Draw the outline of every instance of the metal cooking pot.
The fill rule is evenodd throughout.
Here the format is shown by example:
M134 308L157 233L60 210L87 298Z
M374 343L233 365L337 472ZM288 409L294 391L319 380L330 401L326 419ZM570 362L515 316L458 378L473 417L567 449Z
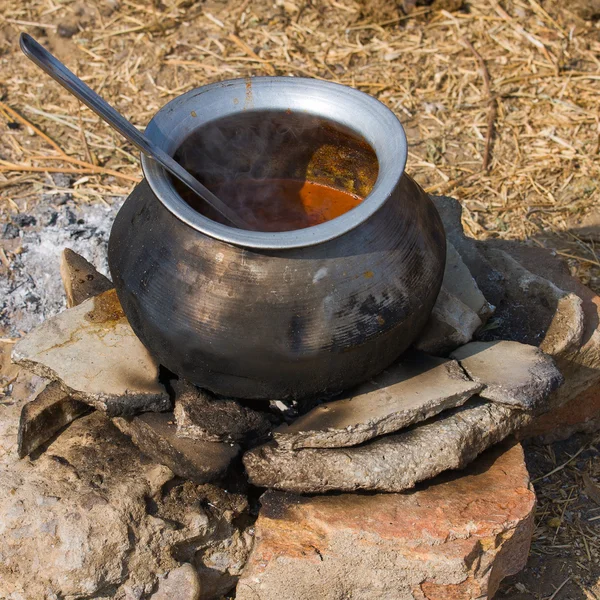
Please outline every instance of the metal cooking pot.
M405 133L395 115L377 100L354 89L323 81L285 77L263 77L212 84L191 91L166 104L150 122L145 132L160 148L184 161L191 159L181 150L199 129L198 174L206 180L225 171L236 176L306 178L367 196L361 204L336 219L297 231L269 233L236 229L205 216L184 200L168 174L150 158L141 157L145 180L138 185L117 214L109 242L109 265L120 301L134 331L160 363L181 376L216 393L248 399L297 398L338 392L368 379L389 365L412 343L428 319L441 285L445 261L445 237L442 223L429 197L404 171L407 154ZM279 134L260 146L262 126L275 128Z

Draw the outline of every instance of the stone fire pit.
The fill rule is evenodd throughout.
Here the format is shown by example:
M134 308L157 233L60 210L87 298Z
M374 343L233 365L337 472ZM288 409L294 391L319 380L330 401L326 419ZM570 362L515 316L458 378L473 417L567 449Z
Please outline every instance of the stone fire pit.
M0 598L217 599L235 589L240 600L489 598L503 579L525 566L532 532L535 498L517 439L538 435L553 437L595 427L600 415L595 387L600 380L599 299L579 282L548 252L514 243L473 240L463 235L458 201L436 198L448 236L448 258L442 291L427 327L413 349L378 377L340 396L297 403L273 399L268 405L217 397L167 373L150 356L127 323L111 283L75 252L65 251L61 269L69 308L44 322L13 346L11 365L9 344L3 345L3 375L12 383L0 409Z

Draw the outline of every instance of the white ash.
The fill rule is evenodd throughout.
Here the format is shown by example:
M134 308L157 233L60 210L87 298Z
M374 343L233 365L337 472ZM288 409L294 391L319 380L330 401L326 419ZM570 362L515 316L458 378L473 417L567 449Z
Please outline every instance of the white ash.
M116 214L125 198L107 199L108 204L85 205L76 203L67 195L59 197L43 195L41 201L30 213L12 215L10 222L0 227L0 238L9 241L20 237L22 252L11 259L11 268L7 277L0 278L0 329L7 335L19 337L47 319L66 308L66 300L59 270L61 253L67 246L87 259L102 273L108 276L107 251L108 238Z

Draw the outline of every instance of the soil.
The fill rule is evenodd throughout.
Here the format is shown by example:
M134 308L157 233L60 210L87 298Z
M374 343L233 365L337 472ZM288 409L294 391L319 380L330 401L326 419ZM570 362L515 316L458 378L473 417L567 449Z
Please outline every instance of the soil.
M529 560L525 569L515 576L504 580L496 596L498 600L593 600L600 598L600 482L600 436L596 433L587 435L577 434L565 441L543 446L532 444L525 446L526 461L538 499L534 536Z

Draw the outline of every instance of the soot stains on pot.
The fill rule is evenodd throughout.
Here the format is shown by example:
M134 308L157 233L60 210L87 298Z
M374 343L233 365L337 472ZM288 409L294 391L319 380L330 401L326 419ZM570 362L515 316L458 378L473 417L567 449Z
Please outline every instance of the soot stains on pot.
M299 315L293 315L291 319L288 334L289 345L292 352L296 354L301 351L305 340L306 319Z

